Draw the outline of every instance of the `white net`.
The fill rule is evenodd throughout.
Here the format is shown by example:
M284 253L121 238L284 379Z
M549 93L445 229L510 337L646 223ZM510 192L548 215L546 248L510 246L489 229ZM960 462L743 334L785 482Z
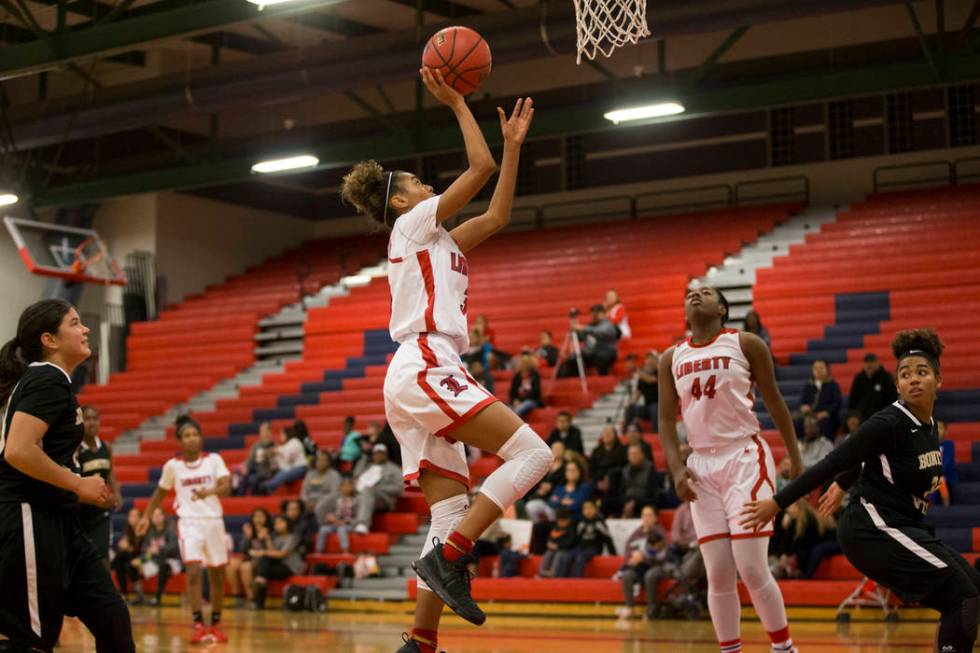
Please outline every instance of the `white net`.
M599 52L606 57L610 57L614 49L630 43L636 44L640 39L650 35L646 18L646 10L647 0L574 0L577 23L577 63L581 63L583 55L593 61Z

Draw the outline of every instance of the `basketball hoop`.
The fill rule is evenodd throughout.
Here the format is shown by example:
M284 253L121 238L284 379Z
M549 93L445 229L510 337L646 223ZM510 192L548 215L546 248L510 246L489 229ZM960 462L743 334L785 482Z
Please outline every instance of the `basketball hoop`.
M78 274L84 273L88 267L102 260L105 254L100 241L93 237L89 237L82 241L74 250L74 257L71 263L71 269L73 273Z
M593 61L599 52L610 58L614 49L630 43L636 44L639 40L652 34L647 26L646 11L647 0L574 0L577 26L577 63L581 64L583 55Z

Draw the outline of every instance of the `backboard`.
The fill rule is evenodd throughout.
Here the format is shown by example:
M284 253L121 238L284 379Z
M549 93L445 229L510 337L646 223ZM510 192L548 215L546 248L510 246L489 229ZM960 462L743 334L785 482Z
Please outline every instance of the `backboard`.
M58 225L11 217L4 217L4 223L13 240L26 267L33 274L64 279L68 281L100 284L125 285L126 281L124 274L95 230Z

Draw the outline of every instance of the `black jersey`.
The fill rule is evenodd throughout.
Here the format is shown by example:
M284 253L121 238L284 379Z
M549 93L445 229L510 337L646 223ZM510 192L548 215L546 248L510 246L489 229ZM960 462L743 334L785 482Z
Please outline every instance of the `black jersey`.
M836 476L845 488L856 476L857 480L851 491L857 501L863 500L896 516L914 521L921 521L928 508L927 496L938 489L942 476L942 458L935 421L928 425L922 424L900 399L875 414L822 460L776 494L774 498L783 509Z
M108 485L109 478L112 468L111 454L107 445L96 437L95 447L90 449L83 440L78 449L76 458L80 473L84 477L99 475ZM103 508L84 504L80 506L84 516L107 515L108 511Z
M72 391L70 378L65 371L51 363L32 363L13 391L3 414L2 430L0 434L0 502L23 502L42 505L74 505L78 502L75 494L28 476L9 465L3 456L4 442L15 412L27 413L43 421L49 426L41 441L43 451L56 463L76 471L75 455L84 433L82 413Z

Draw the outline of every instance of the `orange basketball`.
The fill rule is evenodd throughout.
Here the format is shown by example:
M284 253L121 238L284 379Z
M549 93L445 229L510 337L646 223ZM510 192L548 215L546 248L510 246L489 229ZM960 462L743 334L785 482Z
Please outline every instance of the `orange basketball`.
M466 95L478 89L490 74L492 61L491 52L487 42L475 31L469 28L460 26L453 26L442 29L430 38L423 51L422 62L425 67L439 70L445 81L462 95Z

